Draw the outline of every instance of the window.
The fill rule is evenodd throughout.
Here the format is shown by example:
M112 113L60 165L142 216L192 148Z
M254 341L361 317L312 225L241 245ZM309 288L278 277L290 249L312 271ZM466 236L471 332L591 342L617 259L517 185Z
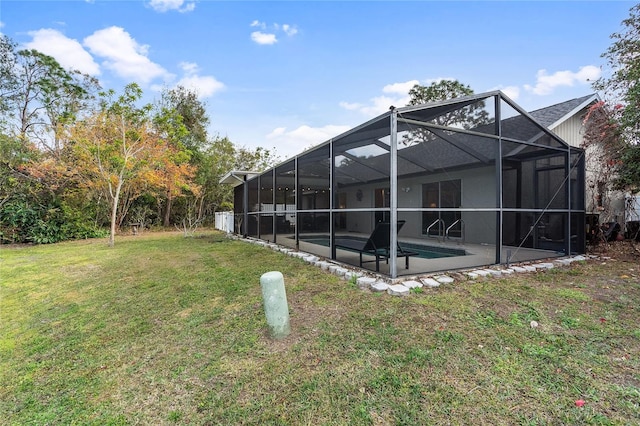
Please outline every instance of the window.
M387 186L387 188L375 188L374 199L375 199L374 203L375 208L384 208L388 209L390 206L390 190ZM384 222L390 222L390 211L375 211L375 223Z

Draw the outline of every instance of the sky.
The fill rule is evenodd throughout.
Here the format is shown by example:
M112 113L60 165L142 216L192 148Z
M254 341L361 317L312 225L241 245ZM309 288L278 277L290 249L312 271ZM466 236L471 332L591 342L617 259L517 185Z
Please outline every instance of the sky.
M290 1L144 0L132 1L70 0L64 1L0 0L0 32L19 44L20 48L36 49L55 58L66 68L75 69L98 78L103 88L119 91L128 83L137 82L145 92L145 102L157 101L162 90L180 85L197 92L211 117L210 136L228 137L235 145L253 149L259 146L273 151L282 161L387 111L391 105L398 107L408 104L408 90L415 84L427 85L442 79L455 79L469 86L477 93L501 89L527 111L593 93L590 82L610 71L601 55L611 44L611 34L623 30L622 24L635 2L619 1L445 1Z

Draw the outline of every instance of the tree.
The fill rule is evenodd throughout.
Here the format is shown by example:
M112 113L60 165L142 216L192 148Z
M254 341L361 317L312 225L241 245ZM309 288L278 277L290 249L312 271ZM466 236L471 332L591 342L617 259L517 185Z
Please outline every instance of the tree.
M78 158L84 165L84 172L90 183L105 191L111 202L110 213L110 232L109 245L114 247L118 212L123 187L135 179L147 182L153 177L151 166L154 162L153 156L162 151L162 143L153 129L148 118L150 104L139 108L135 105L142 95L142 90L134 83L126 86L123 93L117 99L113 99L115 93L111 90L103 95L100 111L81 120L74 126L72 136L75 151Z
M31 179L24 167L38 153L27 147L16 138L0 133L0 242L28 242L27 228L33 228L34 222L38 215L29 205L35 204L29 202L32 198L32 193L34 189L35 180Z
M193 158L206 147L208 140L208 135L207 128L210 124L210 120L207 114L205 105L199 100L196 92L185 88L182 86L176 86L178 87L162 92L161 106L169 110L175 110L176 114L181 117L181 122L187 132L182 136L181 143L191 152Z
M186 181L181 185L183 197L176 204L177 212L172 215L171 210L176 196L180 195L177 186L166 186L167 193L162 197L164 201L163 224L168 227L170 217L181 218L190 217L195 211L196 221L203 221L217 210L232 205L232 192L230 187L219 183L220 178L229 171L234 169L251 170L264 170L277 160L273 153L262 148L253 150L236 146L227 138L217 137L210 141L207 130L210 122L205 106L198 98L195 92L179 86L173 89L164 91L157 107L158 112L154 121L164 136L179 153L189 155L188 164L195 173L195 184L185 185ZM184 157L178 161L174 161L172 166L167 163L167 171L173 170L178 171L178 165L185 171L190 169L184 164ZM167 174L167 182L175 182Z
M88 203L78 191L78 180L72 165L62 160L65 127L73 122L76 115L86 107L86 102L91 99L90 91L97 86L96 80L75 71L66 71L52 58L34 50L18 50L16 44L6 36L0 36L0 204L2 212L0 216L0 232L5 242L27 242L48 243L70 238L84 238L95 235L99 230L89 221L85 221Z
M613 42L603 55L611 71L610 75L605 75L594 83L594 89L605 91L605 97L613 100L614 104L620 103L616 119L620 127L620 136L623 141L623 147L618 156L614 158L618 162L616 184L617 188L637 192L640 188L640 137L640 86L638 82L640 78L640 34L640 3L630 9L630 16L622 22L624 27L622 31L611 35Z
M202 189L202 199L199 208L201 216L210 215L221 209L230 209L233 205L233 189L228 185L220 184L220 179L228 172L234 170L249 170L259 172L265 170L277 162L277 157L269 150L259 147L253 150L245 147L237 147L226 137L224 138L216 138L210 145L204 154L198 182Z
M410 97L409 106L448 100L474 94L473 90L468 86L455 80L439 80L441 81L431 83L428 87L416 84L409 92ZM445 111L431 120L432 123L440 126L456 128L472 129L489 122L489 117L483 101L479 101L474 103L460 107L456 106L451 110ZM438 138L432 131L422 127L416 127L407 134L404 135L402 141L406 145L427 142Z
M591 210L600 210L606 222L610 220L610 212L611 191L615 189L611 184L618 175L621 154L625 146L622 136L618 118L620 106L612 107L603 100L592 105L588 110L583 120L583 140L582 147L586 152L586 186L587 198L591 205Z
M416 84L409 92L410 98L408 105L418 105L428 103L448 100L460 97L473 95L474 91L468 86L456 80L439 80L441 81L431 83L428 87ZM488 114L484 108L484 102L479 102L443 114L435 118L434 123L443 126L453 127L457 126L461 126L465 129L470 129L486 123L488 118Z
M16 49L16 44L11 39L4 35L0 35L0 130L7 130L9 113L11 109L11 103L19 85L15 70L16 57L15 53Z
M48 120L44 125L49 134L48 139L52 142L44 145L56 156L60 156L63 148L62 138L66 127L72 124L77 118L79 114L90 109L91 105L100 89L100 85L97 79L75 70L70 72L61 79L54 75L51 81L51 85L56 90L49 90L43 101L44 113Z
M165 156L165 162L163 170L164 194L159 198L164 200L163 226L170 227L170 222L174 198L188 193L192 196L200 192L193 182L194 177L202 162L202 153L207 141L207 132L206 128L209 122L205 107L198 99L196 93L179 86L177 88L163 91L160 101L156 105L156 109L153 121L162 138L167 141L167 149L171 151L171 155Z
M618 174L615 180L616 189L626 190L632 193L636 193L640 192L640 145L636 144L625 146L620 157L620 165Z
M242 146L235 148L234 164L233 166L235 170L248 170L261 172L274 165L278 161L278 157L271 151L262 147L258 147L254 149L250 149Z
M99 85L96 79L76 71L65 70L55 59L36 50L16 50L16 45L7 36L2 36L0 43L0 52L3 56L0 60L0 110L3 114L3 128L13 127L12 133L25 142L30 141L58 156L61 149L61 127L72 122L80 111L85 109L99 89Z
M443 79L432 83L428 86L424 86L417 84L412 87L409 92L410 98L408 105L418 105L433 102L447 100L463 96L473 95L474 91L470 87L456 80Z

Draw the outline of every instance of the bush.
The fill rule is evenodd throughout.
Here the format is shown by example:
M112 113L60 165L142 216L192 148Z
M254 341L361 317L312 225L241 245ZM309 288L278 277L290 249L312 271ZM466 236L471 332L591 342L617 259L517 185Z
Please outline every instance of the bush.
M6 203L0 211L0 242L4 244L11 243L24 243L47 244L72 239L82 239L106 236L106 231L93 225L90 218L80 210L72 209L65 205L44 207L25 200L18 199Z

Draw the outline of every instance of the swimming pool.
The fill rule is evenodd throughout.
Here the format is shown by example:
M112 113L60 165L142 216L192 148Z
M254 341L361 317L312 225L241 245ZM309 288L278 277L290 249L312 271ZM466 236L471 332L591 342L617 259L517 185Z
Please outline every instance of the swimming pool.
M417 257L425 259L431 259L463 256L468 255L464 249L431 246L422 244L401 242L400 244L403 249L418 253ZM330 239L328 235L318 235L308 236L300 235L300 241L328 247ZM346 239L356 241L365 242L366 238L351 236L340 236L339 239ZM339 248L342 250L354 251L346 248Z

